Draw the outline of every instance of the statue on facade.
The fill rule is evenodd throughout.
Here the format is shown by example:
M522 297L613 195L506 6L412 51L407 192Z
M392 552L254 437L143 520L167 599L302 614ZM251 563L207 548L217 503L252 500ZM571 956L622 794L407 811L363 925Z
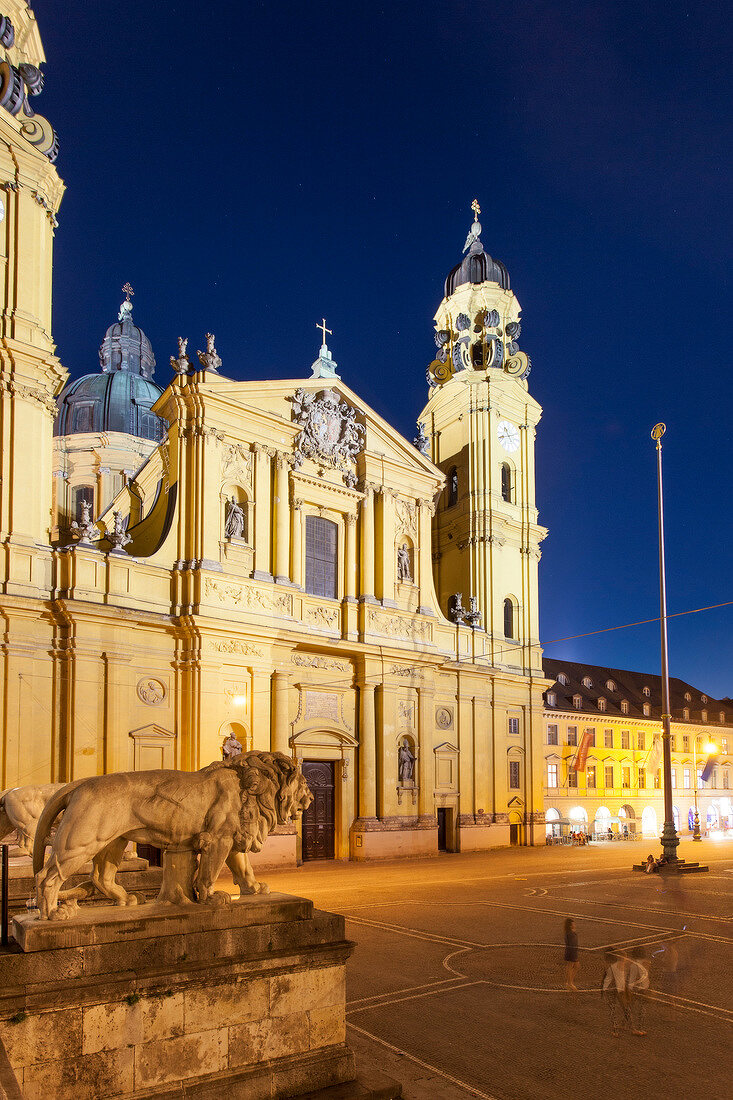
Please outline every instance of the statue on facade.
M478 600L476 596L470 596L469 601L470 609L465 618L466 624L473 628L478 628L481 624L481 613L478 609Z
M456 593L449 599L449 614L452 622L458 625L463 623L466 619L467 613L462 603L462 593Z
M222 757L224 761L228 761L242 753L243 749L241 744L233 733L230 733L224 742L222 748Z
M275 824L285 825L310 805L313 797L298 766L286 754L254 751L211 764L196 773L175 770L117 773L80 779L64 786L47 804L38 822L33 854L40 919L67 919L80 898L90 897L96 890L121 907L138 903L115 879L129 839L165 848L189 849L198 855L193 890L197 902L215 905L231 900L215 894L214 886L226 861L242 894L267 892L267 886L256 881L249 858L249 851L259 852ZM71 890L60 892L64 883L91 859L93 865L92 879ZM49 833L61 811L64 815L52 840Z
M178 357L170 356L170 364L175 373L179 375L187 374L191 368L191 362L186 352L188 342L187 338L177 337L178 347Z
M243 507L232 496L231 500L227 502L226 508L227 510L224 533L226 539L240 538L244 538L245 524L245 515Z
M405 543L397 551L397 575L398 583L412 583L413 579L412 575L410 551Z
M416 758L411 750L408 740L404 739L399 746L398 755L398 769L399 781L401 785L405 785L410 782L414 781L415 762Z
M222 366L222 361L216 350L215 343L215 336L211 333L206 333L206 352L197 351L198 358L204 369L211 371L216 371Z
M71 526L72 531L77 535L80 541L84 541L91 542L99 539L100 533L96 524L92 522L91 513L92 504L82 499L80 506L81 512L80 522L74 521Z
M413 441L413 444L420 453L425 456L430 457L430 440L425 431L424 425L420 421L417 424L417 434Z
M114 521L112 531L107 533L107 538L111 544L113 550L121 550L133 540L127 532L124 519L119 511L113 511L113 517Z

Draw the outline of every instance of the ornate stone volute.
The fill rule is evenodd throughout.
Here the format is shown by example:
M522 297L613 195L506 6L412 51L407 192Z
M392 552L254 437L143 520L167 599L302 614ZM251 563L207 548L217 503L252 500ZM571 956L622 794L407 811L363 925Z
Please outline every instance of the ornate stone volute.
M0 106L21 121L21 133L25 139L47 157L53 163L58 155L58 138L53 128L47 120L33 111L28 102L29 96L39 95L43 87L43 76L38 66L27 60L27 26L21 26L17 37L12 21L6 15L0 15L0 47L5 53L0 59ZM34 20L33 13L27 8L25 13L20 15L21 20Z

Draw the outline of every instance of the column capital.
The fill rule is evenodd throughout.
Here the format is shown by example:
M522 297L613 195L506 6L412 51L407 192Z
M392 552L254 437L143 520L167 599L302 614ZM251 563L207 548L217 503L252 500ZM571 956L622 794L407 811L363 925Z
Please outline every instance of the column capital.
M356 526L357 521L357 517L355 513L346 513L344 517L346 523L348 527L352 528Z

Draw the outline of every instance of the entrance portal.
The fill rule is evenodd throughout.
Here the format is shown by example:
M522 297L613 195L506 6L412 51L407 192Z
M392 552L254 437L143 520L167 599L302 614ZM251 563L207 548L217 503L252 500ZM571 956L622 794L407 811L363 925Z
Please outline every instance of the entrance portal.
M302 857L304 861L319 859L333 859L335 850L335 796L334 763L327 761L305 761L302 765L302 772L310 788L314 801L304 812L302 818Z

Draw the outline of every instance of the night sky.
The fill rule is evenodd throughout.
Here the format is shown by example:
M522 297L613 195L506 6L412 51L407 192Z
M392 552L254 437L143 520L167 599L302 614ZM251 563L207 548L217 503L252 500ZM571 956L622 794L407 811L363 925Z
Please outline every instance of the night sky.
M475 196L481 202L484 248L506 264L523 311L522 347L533 359L529 388L545 409L537 440L537 498L541 522L550 529L540 566L541 633L548 655L647 672L660 671L657 624L557 644L559 639L658 615L655 449L648 432L663 419L669 612L731 601L730 262L730 18L723 3L394 2L383 4L144 1L67 3L36 0L34 6L47 55L45 91L33 104L60 132L59 171L67 186L56 237L54 338L72 377L98 369L97 346L117 312L126 279L135 287L135 319L151 338L158 362L156 382L166 386L178 334L190 337L189 355L214 331L225 374L235 378L306 378L320 345L315 325L325 314L342 379L410 439L427 395L425 369L433 357L432 322L447 271L460 257ZM733 607L670 621L670 671L713 696L733 695Z

